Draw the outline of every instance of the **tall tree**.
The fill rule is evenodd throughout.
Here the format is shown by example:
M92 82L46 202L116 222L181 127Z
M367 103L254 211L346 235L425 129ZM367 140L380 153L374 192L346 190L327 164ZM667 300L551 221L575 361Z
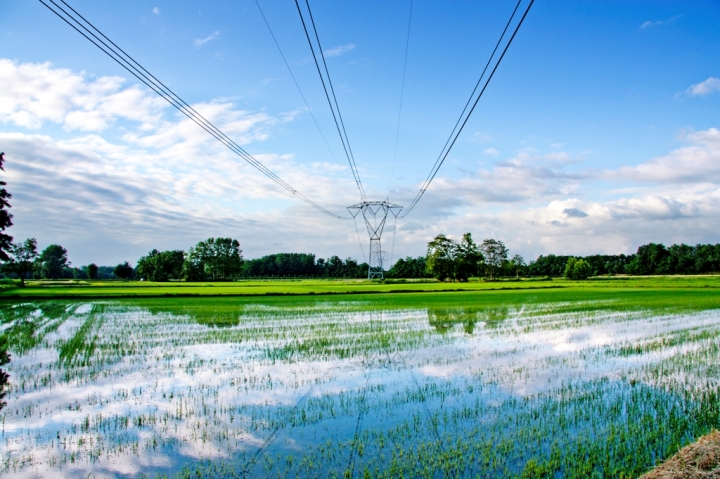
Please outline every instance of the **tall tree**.
M98 266L94 263L90 263L87 267L87 274L89 279L93 280L97 278L98 270Z
M163 282L172 279L179 279L182 277L184 258L184 252L180 250L159 251L154 249L146 256L141 257L138 261L136 267L137 274L142 278L150 281Z
M66 249L60 245L56 244L52 244L43 250L38 259L40 272L42 278L49 279L54 279L61 278L65 268L71 264L68 260Z
M477 274L481 265L484 261L484 257L480 250L473 240L470 232L464 234L460 242L455 245L454 255L455 265L453 278L460 281L466 281L471 276Z
M591 265L582 258L569 257L563 276L567 279L583 280L588 278L592 273L592 269Z
M627 268L629 273L639 275L665 274L669 273L671 256L666 247L662 244L650 243L639 247L632 261L629 263Z
M25 286L24 280L28 273L32 271L34 262L38 255L37 248L37 242L35 238L28 238L22 243L15 243L11 245L10 252L10 257L8 262L5 267L7 269L18 274L21 280L21 285Z
M454 241L443 234L438 234L428 245L426 264L427 272L440 281L444 281L448 279L453 279L455 271L455 259L456 245Z
M210 238L206 240L199 242L195 247L190 249L185 260L184 270L186 274L186 280L191 275L198 276L200 272L209 280L230 280L239 276L242 271L243 260L240 247L240 243L235 239L229 238ZM193 279L202 279L200 278L190 278Z
M0 181L0 261L8 261L10 257L9 253L11 252L13 237L4 232L9 227L13 225L12 221L13 215L8 212L8 210L11 206L8 200L12 198L12 196L5 187L7 183L4 181ZM4 152L0 152L0 170L4 171Z
M515 254L510 261L512 266L516 273L516 278L519 278L519 274L520 270L526 266L524 259L521 255L517 254Z
M507 260L508 250L502 241L491 239L487 239L479 246L485 258L485 263L489 274L490 280L494 280L497 272L501 267L504 261Z
M113 273L119 278L123 279L123 280L127 279L131 277L133 273L133 267L126 261L119 264L114 268Z

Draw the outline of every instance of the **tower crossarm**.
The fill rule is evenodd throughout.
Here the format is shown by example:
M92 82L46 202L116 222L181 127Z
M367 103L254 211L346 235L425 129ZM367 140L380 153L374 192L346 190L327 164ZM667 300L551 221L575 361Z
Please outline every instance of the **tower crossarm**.
M370 240L369 263L368 279L383 279L384 270L383 267L383 258L381 246L381 237L389 213L396 217L398 216L403 207L389 202L387 201L365 201L351 206L347 208L349 212L354 218L361 214L363 216Z

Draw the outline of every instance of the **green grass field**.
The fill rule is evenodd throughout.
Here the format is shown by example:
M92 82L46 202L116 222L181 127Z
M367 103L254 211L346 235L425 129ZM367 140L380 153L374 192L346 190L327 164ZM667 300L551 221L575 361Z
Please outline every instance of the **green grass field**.
M582 281L570 281L562 279L527 279L490 282L476 280L464 283L444 283L432 281L392 280L377 282L362 280L286 280L242 281L223 283L199 283L171 282L167 283L104 281L29 281L26 288L10 287L0 291L0 299L41 298L101 298L191 296L321 295L338 294L395 293L465 291L478 291L557 288L590 289L657 289L720 288L720 276L668 276L664 277L605 277Z

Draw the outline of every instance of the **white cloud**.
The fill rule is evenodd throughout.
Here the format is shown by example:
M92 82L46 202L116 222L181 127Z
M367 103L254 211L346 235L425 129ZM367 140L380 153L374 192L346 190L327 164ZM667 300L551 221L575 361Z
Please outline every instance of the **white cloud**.
M194 44L198 47L202 46L214 39L219 35L219 31L215 31L208 36L204 38L199 38L194 40Z
M356 244L355 232L305 206L149 91L123 85L122 78L91 78L46 64L15 64L2 60L0 64L0 104L7 124L28 132L0 132L0 144L6 153L7 179L11 184L15 222L12 233L16 238L37 237L41 246L58 241L69 249L73 261L79 265L92 261L113 264L126 259L132 262L152 248L186 248L207 236L230 235L252 243L245 251L252 255L284 250L318 251L326 244L328 251L347 255L350 251L337 250L332 244ZM323 163L299 164L291 153L254 155L257 159L310 198L323 205L355 202L345 169ZM238 109L228 100L191 105L241 145L266 140L276 125L293 121L297 111L275 116ZM63 140L26 131L49 123L62 125L71 135ZM122 122L122 127L109 130L113 139L102 136L111 122ZM73 134L78 129L94 133ZM351 255L359 256L356 246Z
M710 129L684 135L687 145L636 166L630 166L611 171L571 173L568 169L576 159L565 152L553 152L543 155L522 153L487 170L481 169L473 175L458 179L443 177L436 179L410 218L398 225L399 249L411 249L412 254L422 254L424 243L438 233L458 235L470 230L477 239L492 237L504 240L513 252L519 252L530 260L540 254L608 254L633 253L639 245L652 241L666 243L717 243L717 231L720 227L720 129ZM593 182L597 180L623 180L634 187L608 193L615 199L591 201L582 197L599 193ZM407 199L397 197L400 204Z
M640 29L643 29L656 26L672 24L677 20L683 16L682 14L664 20L650 21L646 21L640 25Z
M610 179L623 179L641 182L652 182L670 184L720 182L720 130L713 128L706 130L689 134L684 138L690 145L671 151L668 155L651 160L637 166L629 166L623 167L618 170L605 172L603 176Z
M356 48L355 44L350 43L348 44L334 47L327 50L323 51L323 54L326 58L331 57L335 57L340 56Z
M717 243L717 231L720 226L720 187L706 191L676 195L645 195L609 201L587 201L572 197L550 201L537 206L518 205L494 213L479 203L465 214L427 220L427 211L419 207L412 217L399 223L395 251L407 251L411 254L422 254L428 240L440 232L456 236L470 230L476 239L493 238L503 240L513 254L520 253L529 261L541 254L558 254L577 255L634 253L638 246L649 242L678 243Z
M123 88L124 79L120 77L109 77L89 78L83 73L78 74L62 68L55 68L49 63L38 64L34 63L21 64L0 58L0 121L31 129L39 129L47 122L58 124L69 130L101 131L119 119L133 120L145 124L153 123L158 120L160 111L165 102L159 98L146 95L140 88L135 86Z
M446 176L438 176L427 191L423 201L432 202L437 210L436 214L442 215L451 214L454 209L472 205L482 205L490 203L504 205L530 202L562 195L572 194L583 179L584 175L565 171L565 166L572 161L572 156L564 152L553 152L543 155L537 155L521 152L516 157L496 163L491 169L480 169L474 172L464 172L463 177L459 179L453 179ZM415 193L414 186L399 191L396 195L398 201L410 201Z
M37 237L41 247L56 241L68 248L74 264L133 262L152 248L186 248L210 236L239 237L248 258L283 250L362 258L353 224L321 215L292 197L156 96L117 77L95 77L46 64L18 63L0 59L0 117L4 122L0 144L6 153L8 186L16 220L11 232L16 238ZM424 254L428 240L440 232L455 235L471 230L476 238L497 237L530 260L540 254L627 253L650 241L716 242L720 223L720 130L713 128L684 135L684 145L648 162L611 171L582 171L579 157L552 145L545 153L528 147L513 157L455 178L453 170L443 169L410 217L397 223L395 257ZM300 163L291 150L255 154L257 159L322 206L351 204L357 202L348 169L322 163ZM193 104L196 109L251 152L262 151L258 145L271 136L280 125L294 121L297 112L277 114L239 109L231 98ZM633 187L599 200L591 195L598 192L592 182L596 180L621 181ZM393 192L393 202L408 204L420 185L410 185ZM57 137L54 129L41 129L56 124L67 130Z
M152 14L159 15L160 13L160 9L157 7L153 7L152 12L154 13Z
M693 96L703 96L708 95L715 92L720 91L720 78L711 77L704 81L690 86L686 91L687 94Z
M494 156L498 156L499 154L498 150L494 148L490 147L492 148L487 148L483 150L483 153L487 155Z

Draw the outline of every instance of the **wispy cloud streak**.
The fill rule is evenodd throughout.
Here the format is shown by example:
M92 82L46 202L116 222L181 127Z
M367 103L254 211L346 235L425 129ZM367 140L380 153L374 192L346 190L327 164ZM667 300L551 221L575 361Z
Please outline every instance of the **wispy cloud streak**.
M355 44L350 43L348 44L334 47L330 49L323 51L323 54L326 58L331 57L337 57L343 55L356 48Z
M219 33L218 31L215 31L212 33L207 37L200 39L196 39L194 40L194 44L198 47L200 47L218 37Z

